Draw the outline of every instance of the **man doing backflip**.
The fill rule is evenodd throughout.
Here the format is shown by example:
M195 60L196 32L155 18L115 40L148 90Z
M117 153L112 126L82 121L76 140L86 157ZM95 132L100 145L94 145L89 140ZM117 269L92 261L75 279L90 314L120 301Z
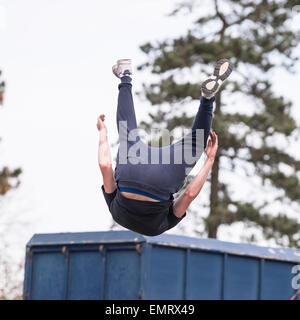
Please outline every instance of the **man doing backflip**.
M117 125L120 143L115 170L113 170L109 144L107 137L107 129L104 123L105 115L101 114L98 118L97 127L100 134L98 160L103 179L102 191L113 219L122 226L133 231L150 236L158 235L176 226L186 215L186 211L190 204L199 194L213 165L218 146L218 138L215 132L211 131L213 115L213 104L215 100L215 96L224 81L230 74L232 70L232 64L226 59L222 59L216 63L213 75L203 82L200 105L189 134L180 140L170 145L159 148L150 146L143 142L136 133L137 124L133 102L132 91L132 68L130 59L121 59L113 67L113 72L121 81L118 87L119 91L117 111ZM184 184L187 175L199 159L204 149L206 153L206 159L204 165L185 190L174 200L173 194L178 192ZM202 134L200 141L197 132ZM192 156L196 151L196 157Z

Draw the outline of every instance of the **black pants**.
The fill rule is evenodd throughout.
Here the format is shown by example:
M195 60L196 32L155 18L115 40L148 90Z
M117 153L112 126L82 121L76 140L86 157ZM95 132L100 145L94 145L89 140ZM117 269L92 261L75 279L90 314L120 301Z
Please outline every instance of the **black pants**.
M117 113L117 125L119 133L120 144L117 157L117 163L115 171L115 178L119 187L128 188L134 188L154 195L162 199L167 200L183 186L186 177L199 159L205 148L211 127L213 115L213 104L215 97L208 99L201 96L200 105L191 129L188 134L178 141L165 147L152 147L144 143L140 138L137 132L137 124L132 95L132 86L130 77L125 76L121 78L121 82L118 87L119 91Z

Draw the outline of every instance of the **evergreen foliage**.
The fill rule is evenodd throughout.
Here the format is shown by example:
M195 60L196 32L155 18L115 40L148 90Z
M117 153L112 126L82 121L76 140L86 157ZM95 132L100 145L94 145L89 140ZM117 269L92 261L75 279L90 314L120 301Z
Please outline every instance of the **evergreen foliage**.
M276 199L289 206L296 206L300 210L300 186L299 179L300 161L294 158L289 151L293 146L290 142L293 137L299 133L297 124L291 114L292 103L285 97L278 95L273 88L272 76L276 70L292 72L297 60L295 50L299 42L299 30L291 30L292 6L297 5L297 1L243 0L214 0L208 14L203 2L191 0L179 5L170 15L182 14L183 10L199 14L192 27L179 37L142 45L141 49L147 56L147 62L139 66L139 70L149 70L159 81L144 86L144 95L151 103L150 121L141 123L148 129L155 126L172 130L179 126L190 128L194 119L186 114L184 107L199 99L201 82L207 73L212 71L214 63L221 58L228 58L234 65L234 72L217 96L214 114L213 127L219 138L219 148L210 178L209 215L203 220L208 238L216 238L218 229L222 225L230 225L241 220L247 225L256 226L261 229L266 239L274 238L278 244L300 247L300 226L298 217L289 217L285 212L274 214L270 208L270 201L265 201L263 205L239 199L233 199L231 193L231 184L223 182L223 174L225 170L233 171L237 168L245 173L240 187L255 177L260 177L262 191L264 186L269 186L274 194L281 194ZM253 113L244 112L241 103L253 106ZM193 81L195 74L199 75L198 81ZM233 112L231 104L235 101L236 106ZM197 222L193 230L197 233ZM284 170L283 165L289 170Z

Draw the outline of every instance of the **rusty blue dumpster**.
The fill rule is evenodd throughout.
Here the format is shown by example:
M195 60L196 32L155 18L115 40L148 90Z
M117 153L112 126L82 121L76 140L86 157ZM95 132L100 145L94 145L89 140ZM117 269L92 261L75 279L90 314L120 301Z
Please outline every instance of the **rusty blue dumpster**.
M263 247L249 244L233 243L215 240L165 234L154 237L148 237L129 231L108 231L102 232L46 234L35 234L27 244L23 298L28 299L165 299L283 299L290 299L300 286L300 276L295 271L300 264L300 250Z

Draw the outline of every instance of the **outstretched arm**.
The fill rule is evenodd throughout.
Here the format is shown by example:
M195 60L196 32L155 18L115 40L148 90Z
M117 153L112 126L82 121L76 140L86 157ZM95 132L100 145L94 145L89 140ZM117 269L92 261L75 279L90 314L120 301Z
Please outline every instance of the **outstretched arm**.
M218 146L218 138L215 132L210 132L210 139L206 151L207 157L205 162L203 166L197 175L193 179L185 191L174 201L173 208L174 213L178 218L182 217L193 200L197 197L201 190L204 184L213 165Z
M98 154L98 161L101 172L103 177L103 181L104 187L106 193L112 193L116 188L116 183L114 177L114 173L112 167L112 162L111 158L110 149L107 137L107 129L104 123L105 118L105 114L102 114L98 117L97 126L100 134Z

